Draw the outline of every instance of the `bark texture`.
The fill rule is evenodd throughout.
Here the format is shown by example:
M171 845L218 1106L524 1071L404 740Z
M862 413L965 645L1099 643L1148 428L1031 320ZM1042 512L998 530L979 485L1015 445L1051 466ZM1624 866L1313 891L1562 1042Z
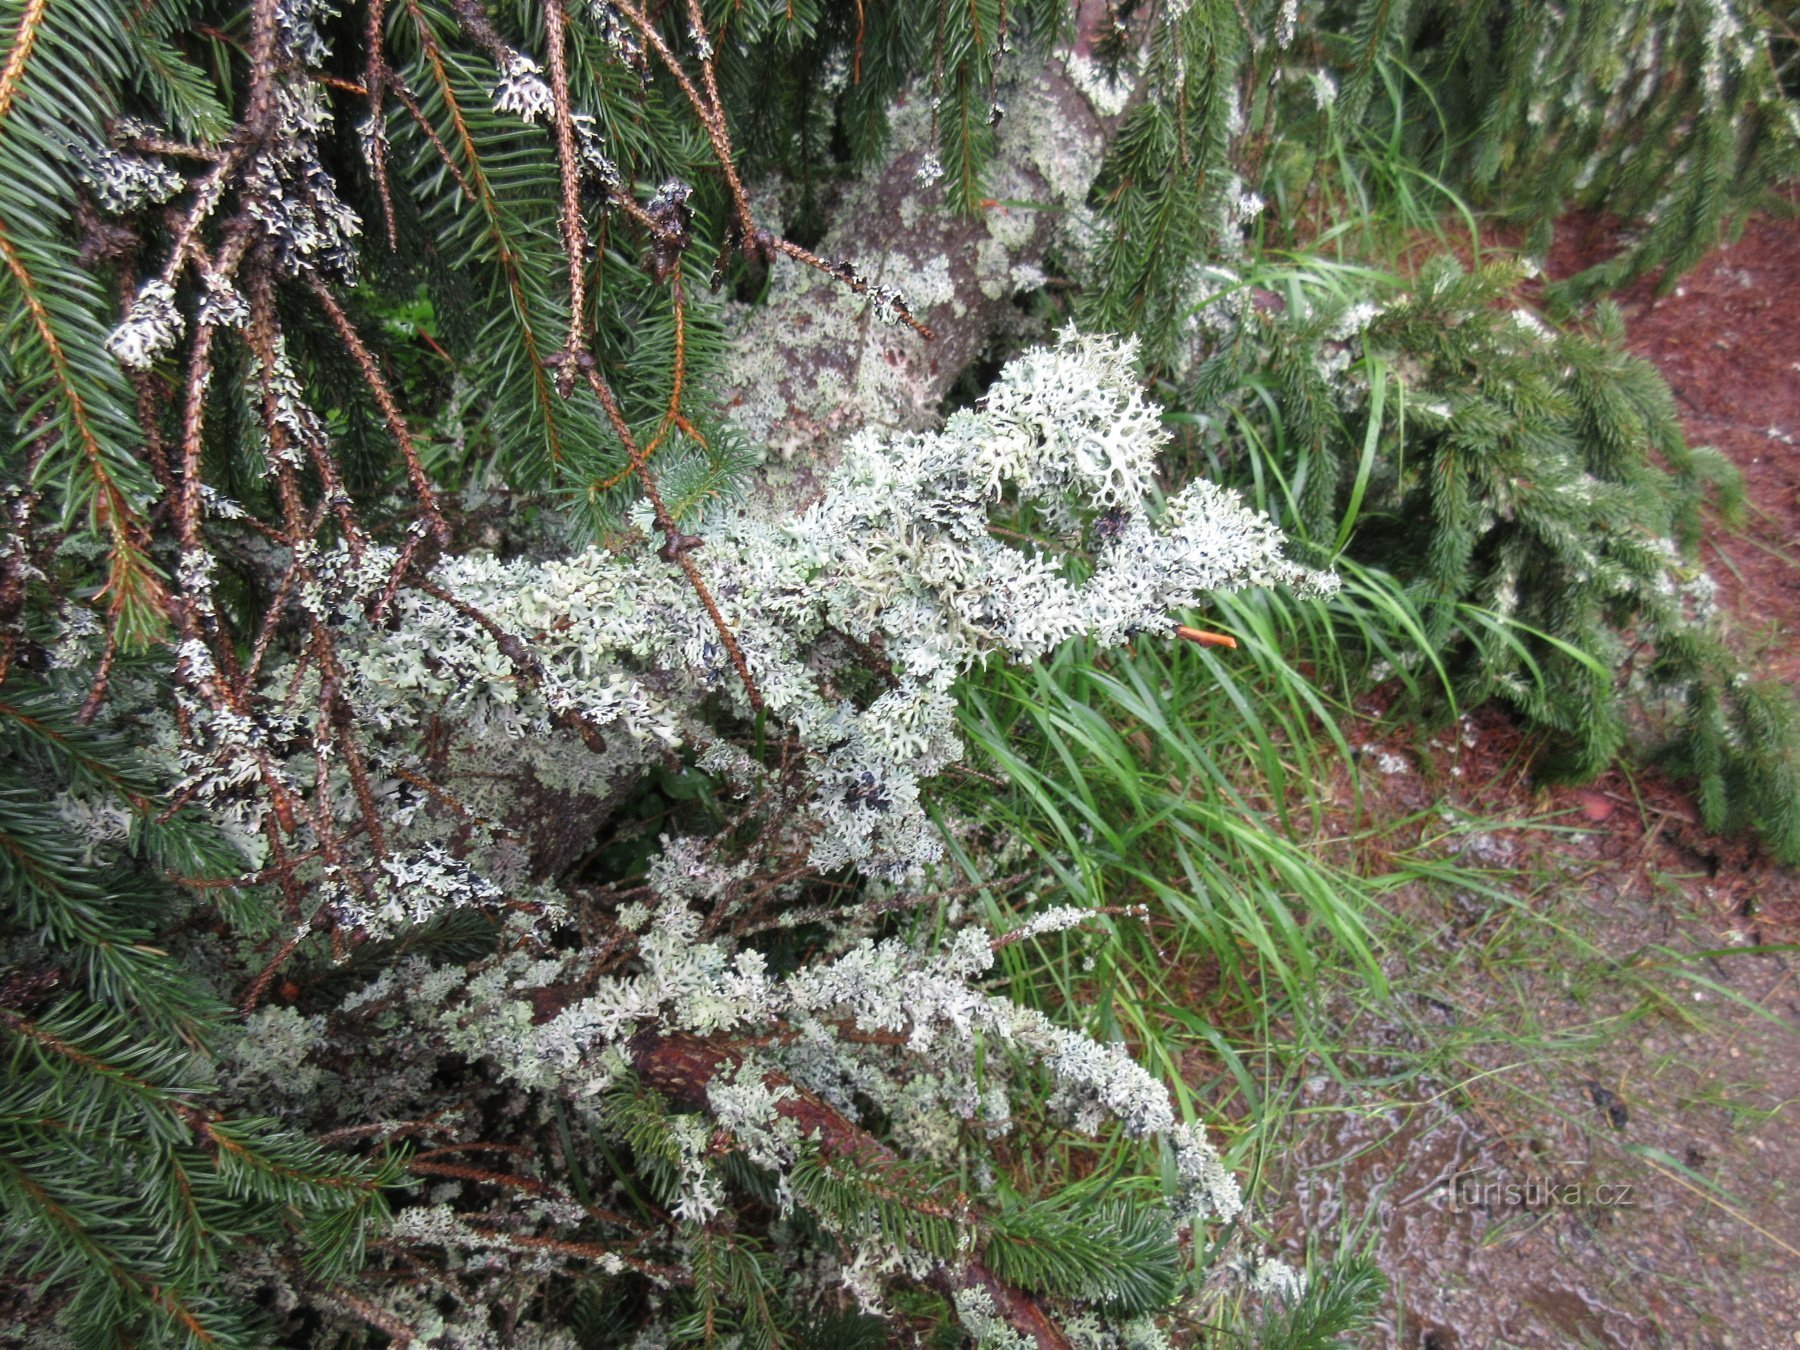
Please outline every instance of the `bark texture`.
M816 252L828 263L849 262L870 284L895 288L935 337L925 340L903 325L881 323L868 300L815 269L778 259L763 303L737 307L730 319L734 347L724 376L729 417L751 446L769 448L760 496L789 505L812 498L845 438L856 430L911 431L934 424L957 377L995 352L1031 335L1016 299L1041 287L1044 263L1070 216L1081 213L1115 119L1098 116L1057 55L1010 87L981 207L974 215L955 213L947 206L943 183L922 183L919 174L929 137L929 110L903 107L894 118L894 142L902 147L883 169L848 187Z

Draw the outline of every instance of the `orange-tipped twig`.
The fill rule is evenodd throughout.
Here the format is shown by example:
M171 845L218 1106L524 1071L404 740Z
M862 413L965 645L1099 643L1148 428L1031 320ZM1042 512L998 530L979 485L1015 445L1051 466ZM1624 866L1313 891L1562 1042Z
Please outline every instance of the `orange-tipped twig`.
M1228 635L1197 629L1183 625L1178 625L1175 630L1175 635L1179 638L1204 646L1236 649L1238 644L1236 639Z

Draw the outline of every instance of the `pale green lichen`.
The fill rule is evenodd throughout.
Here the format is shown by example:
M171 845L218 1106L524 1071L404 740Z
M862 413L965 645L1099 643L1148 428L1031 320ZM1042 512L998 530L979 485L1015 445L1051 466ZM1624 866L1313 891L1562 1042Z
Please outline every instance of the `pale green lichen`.
M1331 581L1285 561L1275 526L1214 485L1196 481L1149 515L1156 455L1165 440L1158 411L1138 389L1131 345L1067 332L1055 346L1030 351L1005 367L979 408L954 414L941 432L884 437L867 430L851 438L821 500L785 521L729 512L701 522L713 589L772 718L810 748L811 811L812 863L825 869L851 864L874 876L914 871L940 848L919 804L919 784L961 756L951 685L990 652L1029 661L1083 632L1110 646L1138 633L1172 631L1174 614L1216 589L1275 583L1319 590ZM558 718L575 715L607 735L606 753L583 762L623 775L697 734L681 712L714 695L750 711L726 649L680 573L633 556L592 550L565 560L537 564L464 556L440 564L439 583L511 632L532 634L544 675L535 687L524 682L490 636L453 607L416 592L396 599L396 627L360 628L343 658L343 688L365 726L399 734L447 716L490 745L556 740ZM346 917L376 931L481 887L441 856L397 853L383 871L404 870L408 888L374 904L339 883L334 900ZM1035 506L1051 530L1095 529L1091 572L1076 580L1050 554L1008 546L988 533L990 508L1004 493ZM890 666L890 686L863 709L830 694L835 632L883 648ZM373 549L321 561L341 593L316 599L335 613L352 613L383 584L391 560Z
M1136 80L1122 68L1110 73L1100 64L1084 54L1072 50L1062 53L1061 58L1071 82L1089 102L1098 116L1110 118L1124 111L1135 88Z

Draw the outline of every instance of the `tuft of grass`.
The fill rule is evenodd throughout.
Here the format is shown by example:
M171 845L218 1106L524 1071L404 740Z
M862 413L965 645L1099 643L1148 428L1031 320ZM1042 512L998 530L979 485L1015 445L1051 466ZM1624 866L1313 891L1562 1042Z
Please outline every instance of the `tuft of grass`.
M1239 634L1241 663L1203 650L1161 650L1150 640L1111 657L1076 649L1040 666L995 671L963 695L964 731L983 768L1005 779L1005 787L960 798L958 811L1051 877L1060 901L1098 910L1141 904L1152 907L1148 924L1108 918L1117 942L1089 975L1115 1003L1178 1002L1166 984L1167 968L1210 967L1224 984L1242 983L1252 970L1264 973L1296 1006L1305 1004L1317 973L1317 949L1326 942L1340 949L1379 988L1382 977L1364 918L1384 879L1359 878L1326 860L1316 842L1329 827L1325 802L1316 799L1296 811L1299 786L1328 777L1326 746L1348 757L1330 702L1263 639L1267 627L1248 627ZM1055 995L1076 1003L1075 971L1054 973Z

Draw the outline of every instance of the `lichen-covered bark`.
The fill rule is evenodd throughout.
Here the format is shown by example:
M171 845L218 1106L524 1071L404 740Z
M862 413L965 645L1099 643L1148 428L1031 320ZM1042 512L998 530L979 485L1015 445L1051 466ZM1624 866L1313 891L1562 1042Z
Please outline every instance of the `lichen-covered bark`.
M764 302L735 308L730 320L734 346L725 373L727 415L753 446L769 448L761 489L769 497L801 502L811 495L846 435L858 429L915 430L931 425L958 376L1011 334L1015 346L1023 319L1014 298L1037 289L1044 281L1043 263L1070 212L1081 212L1114 119L1101 117L1071 77L1064 59L1055 56L1019 80L1008 94L986 198L976 215L956 214L946 206L942 186L921 184L916 177L927 146L929 113L922 100L895 114L896 153L885 168L850 187L834 211L834 223L816 251L829 262L848 260L873 284L896 288L935 337L927 341L904 326L880 323L867 300L813 269L779 259Z

